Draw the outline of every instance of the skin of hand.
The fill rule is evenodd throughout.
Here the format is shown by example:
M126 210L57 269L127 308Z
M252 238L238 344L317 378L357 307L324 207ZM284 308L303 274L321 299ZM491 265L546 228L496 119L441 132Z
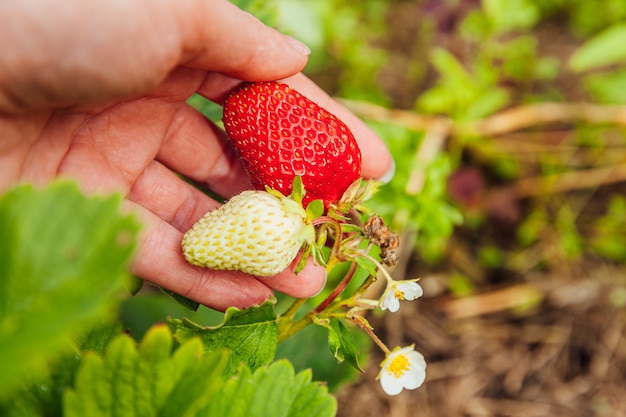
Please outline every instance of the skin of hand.
M176 175L180 174L227 198L251 187L250 181L222 131L186 102L194 92L220 104L239 82L281 79L344 120L350 126L362 150L363 174L365 178L381 178L394 164L386 146L358 119L301 74L310 51L296 40L279 33L225 0L179 0L175 2L154 0L66 0L8 0L0 4L0 37L4 44L0 59L0 192L25 181L42 186L56 177L75 178L87 194L122 192L125 208L137 214L145 225L130 269L135 275L220 311L230 306L245 307L261 303L277 291L301 298L315 294L325 285L325 270L311 263L296 276L293 267L273 277L259 278L237 272L217 271L188 265L182 255L180 244L184 232L206 212L220 205Z

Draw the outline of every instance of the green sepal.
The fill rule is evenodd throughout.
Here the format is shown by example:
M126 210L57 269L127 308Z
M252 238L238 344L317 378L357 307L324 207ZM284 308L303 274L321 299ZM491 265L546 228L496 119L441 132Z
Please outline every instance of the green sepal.
M316 263L323 266L326 266L327 264L326 254L325 253L320 246L315 245L311 245L311 254Z
M306 266L309 255L312 253L312 245L306 244L302 248L301 252L301 256L295 269L294 272L296 275L300 273L304 268Z
M359 178L352 183L344 193L338 202L329 207L328 214L337 219L342 218L344 213L348 213L351 209L355 208L359 209L363 208L362 203L373 196L379 189L382 184L383 183L372 180L366 180Z
M328 226L327 224L324 224L320 225L317 232L316 240L316 244L319 248L324 247L327 241L328 237Z
M283 195L280 191L274 189L266 185L265 190L270 194L280 198L287 198L299 204L302 208L302 202L306 192L300 176L295 176L292 182L292 190L291 194L287 196Z
M307 206L306 209L307 218L311 220L317 219L317 218L321 217L324 213L324 204L322 200L319 199L311 201Z
M350 223L341 223L341 231L344 233L355 233L362 234L362 229L360 226Z
M292 183L292 191L289 197L293 200L297 202L301 205L304 197L306 193L302 180L301 176L295 176Z

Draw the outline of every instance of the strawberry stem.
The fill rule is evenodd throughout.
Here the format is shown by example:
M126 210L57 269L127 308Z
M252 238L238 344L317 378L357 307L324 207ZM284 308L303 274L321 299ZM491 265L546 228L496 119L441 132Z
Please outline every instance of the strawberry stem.
M350 267L346 274L342 280L327 297L327 298L320 303L312 312L311 314L319 314L325 310L345 289L352 279L356 271L357 263L352 261Z
M282 316L288 319L293 319L299 309L304 305L307 300L306 298L297 298L293 303L285 312Z
M306 316L296 321L287 320L283 320L284 317L281 317L279 321L279 327L278 338L277 342L280 343L302 330L308 326L313 321L313 317L310 315L306 315ZM280 324L284 322L288 324L284 327L280 329Z
M374 341L383 352L387 355L392 352L390 350L374 332L369 324L362 316L356 315L350 315L346 316L353 321L360 328L367 333L370 338Z
M332 304L348 285L353 277L357 267L356 262L352 262L348 271L342 280L333 290L317 307L302 318L294 322L292 320L299 309L306 301L306 299L297 299L279 319L279 326L278 343L280 343L298 332L314 321L314 318L322 313ZM345 317L346 313L341 313L340 316ZM333 316L337 315L336 312Z
M335 230L335 234L336 234L331 252L328 259L330 259L338 257L341 248L342 236L341 224L336 220L330 217L326 216L322 216L313 220L312 224L314 227L319 225L328 224L332 226Z

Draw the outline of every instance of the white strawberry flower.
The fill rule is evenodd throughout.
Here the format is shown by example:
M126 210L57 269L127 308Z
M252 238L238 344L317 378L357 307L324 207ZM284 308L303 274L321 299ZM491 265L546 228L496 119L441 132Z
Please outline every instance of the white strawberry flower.
M381 370L377 378L380 382L383 391L388 395L397 395L404 389L415 389L422 385L426 376L426 363L422 354L414 350L414 344L403 348L397 347L392 351L387 353L385 360L381 364Z
M391 312L395 312L399 310L401 300L406 300L411 301L423 296L423 290L416 280L401 280L403 281L388 280L387 287L379 302L379 306L383 311L388 309Z

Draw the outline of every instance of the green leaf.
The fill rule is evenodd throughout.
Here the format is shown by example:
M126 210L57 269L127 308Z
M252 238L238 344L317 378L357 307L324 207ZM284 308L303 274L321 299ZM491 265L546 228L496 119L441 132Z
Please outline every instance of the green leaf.
M74 335L84 326L112 311L113 296L122 292L124 280L128 275L126 267L134 248L135 236L140 226L131 216L124 216L119 213L120 196L86 198L74 183L58 180L42 190L26 185L12 189L0 197L0 365L3 371L0 375L0 392L7 393L9 388L26 375L45 372L44 360L51 357Z
M360 371L362 371L357 359L358 351L353 335L350 330L345 325L341 319L331 318L329 321L318 323L327 328L329 332L328 339L331 352L339 363L343 362L345 360L352 366Z
M182 342L199 336L208 351L227 349L231 352L226 372L233 375L241 362L253 370L268 364L273 360L276 349L278 333L276 315L274 309L275 300L270 300L257 307L253 307L241 310L233 307L226 310L223 323L212 327L199 325L187 319L170 319L170 323L174 326L176 339Z
M443 48L436 47L432 49L430 56L433 65L444 78L457 81L459 84L464 83L472 84L473 82L470 75L458 59L449 51Z
M172 353L173 340L170 330L165 326L155 326L146 335L138 347L130 336L121 335L111 342L103 356L95 352L85 355L76 376L75 387L64 394L63 403L65 417L112 417L191 416L195 415L200 408L204 407L222 386L224 382L222 374L226 361L226 352L216 352L206 355L199 339L192 339L185 342Z
M538 6L531 0L482 0L483 7L488 17L492 22L495 29L499 32L503 32L516 29L528 29L535 25L541 17L540 10Z
M4 417L15 417L19 416L30 417L59 417L63 416L62 403L62 392L72 386L77 368L80 362L80 356L76 350L70 349L57 356L50 363L45 377L33 379L24 385L22 389L13 392L11 398L0 405L0 415Z
M168 296L177 303L181 306L187 310L192 311L197 311L200 305L199 303L189 299L174 292L165 288L159 287L162 293Z
M604 66L626 62L626 48L623 47L626 42L626 23L621 23L610 27L586 41L572 56L569 62L570 67L575 71L584 71Z
M137 277L133 275L128 275L126 279L125 280L125 287L128 292L132 295L134 296L135 295L140 291L143 286L144 281L140 278Z
M361 375L359 371L345 361L339 364L333 355L327 354L328 349L328 329L324 326L312 325L305 328L279 343L275 359L287 359L297 371L311 369L314 380L324 381L331 393L336 392L341 387L357 381ZM365 332L353 331L353 335L361 355L359 355L360 362L365 363L368 359L368 354L372 345L372 340ZM303 346L308 347L303 350Z
M353 259L354 263L355 262L362 268L366 271L368 272L368 274L373 276L377 274L378 270L376 265L372 263L372 261L368 259L363 257L358 256Z
M509 93L504 89L495 87L485 91L481 94L477 95L476 99L468 108L464 117L464 119L473 120L481 118L490 115L508 104L510 98Z
M604 103L609 103L622 104L626 103L626 97L623 93L626 89L626 70L622 69L614 71L591 74L586 76L584 80L584 85L586 90L594 100Z
M232 417L321 417L334 416L336 412L336 400L327 392L327 388L319 383L311 381L311 372L307 370L296 374L291 364L287 361L281 360L268 367L259 368L253 374L245 367L241 368L239 374L227 382L224 390L199 413L199 417L225 416Z
M100 323L92 327L86 332L80 335L75 339L75 343L81 351L94 351L99 353L103 353L111 341L121 334L124 330L121 323L116 320L103 323Z

